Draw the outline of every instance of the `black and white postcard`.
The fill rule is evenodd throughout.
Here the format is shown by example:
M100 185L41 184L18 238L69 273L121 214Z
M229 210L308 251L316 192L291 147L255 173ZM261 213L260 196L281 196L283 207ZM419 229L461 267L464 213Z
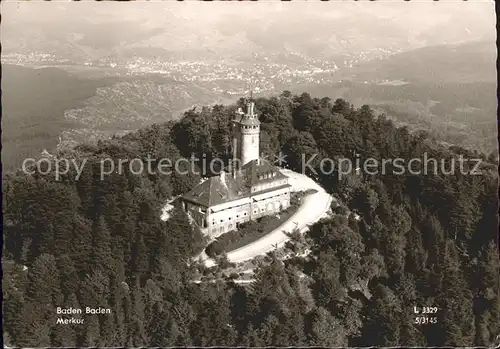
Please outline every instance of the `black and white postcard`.
M496 13L494 1L146 1L118 2L8 1L1 2L2 190L3 348L72 347L489 347L500 346L500 270L498 236L498 158Z

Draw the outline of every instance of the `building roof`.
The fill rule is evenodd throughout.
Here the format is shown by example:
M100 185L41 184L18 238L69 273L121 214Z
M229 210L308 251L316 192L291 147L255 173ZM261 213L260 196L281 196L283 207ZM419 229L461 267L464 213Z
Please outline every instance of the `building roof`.
M238 120L239 119L233 120L237 123L242 124L240 125L254 126L258 126L260 125L260 121L257 119L255 119L243 117L242 118Z
M210 178L199 184L190 191L182 196L183 199L196 203L205 207L210 207L258 194L262 191L252 193L250 187L263 183L286 179L287 177L277 167L272 165L266 161L261 161L253 160L245 165L233 175L227 172L221 172L221 174ZM280 189L288 185L283 185L272 189ZM268 189L267 191L273 191Z
M238 110L236 119L232 121L240 124L250 126L259 126L260 124L257 114L254 113L254 106L255 106L254 102L251 102L247 103L247 113L244 113L240 107Z
M210 207L227 202L236 200L246 196L249 191L244 188L239 188L237 181L234 180L231 174L222 171L221 174L217 176L211 177L199 184L190 191L182 196L185 199L196 203L206 207Z
M241 174L246 177L245 179L250 186L252 186L261 183L270 182L278 180L287 178L279 169L268 162L263 160L253 160L242 166Z

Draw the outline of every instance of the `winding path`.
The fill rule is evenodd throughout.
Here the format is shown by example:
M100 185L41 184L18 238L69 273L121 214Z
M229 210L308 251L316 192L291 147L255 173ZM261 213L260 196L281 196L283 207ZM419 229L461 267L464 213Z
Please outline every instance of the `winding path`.
M303 191L314 188L316 192L301 199L302 203L296 213L280 226L263 237L251 243L232 251L227 254L228 260L233 263L239 263L249 260L273 250L282 247L289 238L285 233L289 233L298 228L301 233L305 232L311 224L315 223L326 215L332 203L335 199L313 180L305 175L289 170L282 170L283 173L289 177L289 182L292 186L292 191ZM200 257L207 267L211 267L215 265L215 261L207 256L203 253Z

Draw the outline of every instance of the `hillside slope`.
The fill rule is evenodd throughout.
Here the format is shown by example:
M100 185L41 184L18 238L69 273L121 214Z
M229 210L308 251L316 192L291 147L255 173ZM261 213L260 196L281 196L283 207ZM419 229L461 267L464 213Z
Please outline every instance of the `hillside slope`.
M423 48L394 55L385 59L368 62L344 71L337 75L337 83L298 87L297 90L308 88L314 96L327 94L333 97L343 97L359 105L368 104L385 113L392 119L413 129L425 129L443 141L489 152L497 148L497 131L496 112L497 108L496 87L496 49L493 41L484 41L457 45L443 45Z
M2 161L4 169L9 169L17 167L21 164L24 158L37 155L45 148L50 149L57 145L59 136L63 130L74 126L74 122L65 118L64 113L66 109L74 107L95 93L96 88L109 85L114 82L114 78L90 79L85 79L77 77L57 68L45 68L35 69L3 64L2 70Z
M4 64L2 71L2 161L5 170L19 168L25 158L38 156L43 149L53 150L57 145L70 146L80 142L93 142L103 138L137 129L153 123L167 121L182 110L197 104L202 105L212 103L217 100L212 92L193 84L176 82L163 77L150 76L146 77L106 76L106 72L89 71L72 74L58 68L30 68Z

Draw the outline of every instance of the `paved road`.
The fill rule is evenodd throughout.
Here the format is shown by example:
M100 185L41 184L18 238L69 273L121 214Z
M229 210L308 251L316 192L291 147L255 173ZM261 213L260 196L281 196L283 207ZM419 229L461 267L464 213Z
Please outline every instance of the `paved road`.
M282 247L289 238L284 232L290 233L297 228L302 232L305 232L309 226L325 216L331 205L333 198L320 186L311 179L305 175L288 170L283 170L283 173L289 176L293 191L300 191L310 189L314 189L318 192L308 195L302 199L302 204L295 214L291 217L279 227L260 239L228 253L227 256L229 261L233 263L239 263L249 260L273 250ZM215 262L204 255L204 262L207 267L215 266Z

